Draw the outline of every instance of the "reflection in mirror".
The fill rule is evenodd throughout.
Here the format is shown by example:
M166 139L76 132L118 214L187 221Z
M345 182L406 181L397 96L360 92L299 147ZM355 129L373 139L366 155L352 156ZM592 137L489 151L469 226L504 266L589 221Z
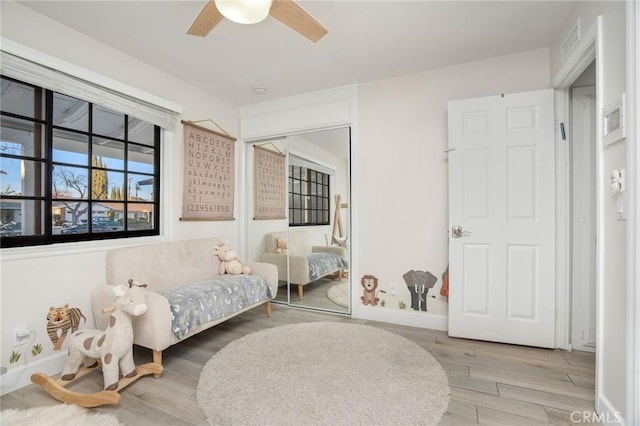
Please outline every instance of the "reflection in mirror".
M250 262L268 262L276 265L278 269L279 290L277 295L277 300L288 302L287 298L288 268L286 255L275 246L276 242L271 237L276 238L280 237L286 239L288 223L286 216L286 198L279 216L261 220L259 215L256 215L256 198L260 191L267 190L263 187L258 188L256 173L256 169L262 166L256 156L256 150L259 148L272 153L275 159L282 155L286 161L287 143L286 138L261 142L248 146L246 158L246 169L247 181L252 189L247 192L247 210L249 217L247 227L247 234L248 238L247 245L248 251L246 260ZM280 177L272 180L281 182L279 193L286 182L286 162L280 168ZM270 189L276 191L277 187ZM274 166L273 171L277 170Z
M348 248L350 180L349 163L349 128L341 128L295 135L288 138L289 158L289 240L290 304L340 312L349 312L349 262L350 256Z
M289 136L282 139L259 142L256 146L286 155L286 165L281 172L285 174L285 217L262 220L251 219L248 225L249 261L258 261L271 263L277 266L280 286L275 301L292 305L345 313L350 312L349 254L349 206L350 192L349 149L350 145L349 128L340 128ZM250 212L255 212L255 195L261 188L254 175L256 166L255 149L251 147L247 159L247 167L254 187L248 203Z

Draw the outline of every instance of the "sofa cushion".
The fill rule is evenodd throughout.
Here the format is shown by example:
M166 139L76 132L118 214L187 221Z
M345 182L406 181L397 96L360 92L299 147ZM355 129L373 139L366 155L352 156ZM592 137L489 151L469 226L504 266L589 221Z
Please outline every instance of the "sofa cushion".
M307 231L289 231L288 251L292 253L290 254L301 256L306 256L312 252L312 246L309 235Z
M287 234L285 230L280 232L275 232L269 233L265 235L265 253L276 253L277 245L277 238L285 238L286 240Z
M130 278L149 285L150 289L173 288L188 284L212 279L218 276L220 261L213 253L213 248L223 241L213 238L206 238L194 240L166 242L140 246L125 247L107 252L107 283L114 285L126 285Z
M308 231L289 231L288 234L285 230L280 232L273 232L265 235L265 251L268 253L276 253L277 243L277 238L287 238L287 254L294 256L306 256L312 252L312 246Z

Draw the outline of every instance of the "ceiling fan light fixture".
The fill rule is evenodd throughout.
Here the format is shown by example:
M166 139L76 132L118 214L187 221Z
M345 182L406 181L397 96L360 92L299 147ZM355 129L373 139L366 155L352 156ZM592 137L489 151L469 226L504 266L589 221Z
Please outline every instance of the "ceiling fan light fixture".
M215 4L220 13L226 18L234 22L244 24L253 24L261 22L268 16L273 0L215 0Z

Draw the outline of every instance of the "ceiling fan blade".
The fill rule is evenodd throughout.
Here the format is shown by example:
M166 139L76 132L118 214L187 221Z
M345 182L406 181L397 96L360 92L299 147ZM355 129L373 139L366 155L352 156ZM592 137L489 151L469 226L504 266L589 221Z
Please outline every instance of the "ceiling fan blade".
M328 30L293 0L274 0L270 10L270 15L277 19L294 30L315 43L327 34Z
M218 10L213 0L208 0L207 2L193 22L190 28L188 29L187 34L204 37L223 19L223 15Z

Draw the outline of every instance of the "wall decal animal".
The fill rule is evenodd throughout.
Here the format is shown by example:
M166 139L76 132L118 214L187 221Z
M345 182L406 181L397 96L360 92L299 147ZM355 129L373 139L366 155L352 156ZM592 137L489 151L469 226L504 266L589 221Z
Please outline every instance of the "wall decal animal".
M378 278L372 275L364 275L361 279L361 284L363 288L363 296L361 296L361 300L364 305L376 306L380 300L377 296L379 292L386 293L385 291L378 289Z
M419 311L427 311L427 294L429 289L434 287L434 286L438 278L428 271L422 271L410 270L403 275L403 278L411 294L412 301L411 305L412 309Z
M52 350L56 351L60 350L69 330L73 333L77 331L80 323L80 318L84 319L86 323L86 319L79 308L70 308L68 304L66 304L61 307L55 307L51 306L46 317L47 321L47 333L54 346Z
M443 296L448 299L449 291L449 267L448 265L445 271L442 275L442 285L440 291L440 295Z
M106 330L82 330L72 334L69 340L69 353L60 379L67 381L73 380L85 358L101 359L105 390L114 390L118 388L119 371L127 378L136 376L137 372L133 358L133 335L132 316L138 316L146 313L148 307L146 303L146 294L143 289L132 284L130 279L130 288L125 288L121 286L114 286L113 290L116 297L113 308L109 309L111 313L109 325Z

